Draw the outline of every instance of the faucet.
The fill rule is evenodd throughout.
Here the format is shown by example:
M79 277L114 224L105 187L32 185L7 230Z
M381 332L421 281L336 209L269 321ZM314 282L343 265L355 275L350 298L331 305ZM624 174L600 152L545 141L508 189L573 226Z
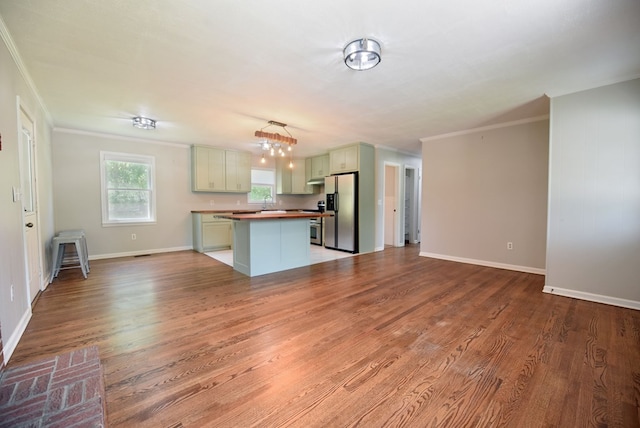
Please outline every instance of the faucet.
M267 201L269 198L272 201L271 204L273 207L273 198L270 196L266 196L265 195L262 209L265 210L266 210L268 206Z

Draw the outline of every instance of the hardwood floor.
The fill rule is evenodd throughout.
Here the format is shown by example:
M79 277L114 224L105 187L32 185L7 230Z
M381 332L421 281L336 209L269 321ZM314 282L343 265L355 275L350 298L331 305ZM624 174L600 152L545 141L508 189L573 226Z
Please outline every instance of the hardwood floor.
M79 271L63 271L40 297L30 323L8 366L90 345L98 345L105 372L109 426L188 427L281 427L483 426L530 427L640 427L640 312L541 293L543 276L418 257L419 248L413 245L329 262L275 274L249 278L204 255L189 251L140 257L92 261L90 276L84 281Z

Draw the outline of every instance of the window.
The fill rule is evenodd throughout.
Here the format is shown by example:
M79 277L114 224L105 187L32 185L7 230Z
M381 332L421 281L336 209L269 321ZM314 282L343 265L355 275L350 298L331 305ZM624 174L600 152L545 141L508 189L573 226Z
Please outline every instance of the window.
M120 153L100 152L102 203L102 221L103 225L142 223L148 223L155 222L155 202L154 179L155 159L151 156L136 155Z
M251 169L251 191L248 195L248 203L272 204L275 203L275 170L271 169Z

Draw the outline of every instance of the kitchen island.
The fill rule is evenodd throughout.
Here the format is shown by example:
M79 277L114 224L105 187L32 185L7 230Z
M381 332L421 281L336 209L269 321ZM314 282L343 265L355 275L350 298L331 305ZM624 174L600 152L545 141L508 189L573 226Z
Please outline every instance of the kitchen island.
M233 266L235 270L251 277L310 265L310 218L329 217L331 215L314 212L296 211L264 211L255 213L243 213L224 215L219 217L233 220Z

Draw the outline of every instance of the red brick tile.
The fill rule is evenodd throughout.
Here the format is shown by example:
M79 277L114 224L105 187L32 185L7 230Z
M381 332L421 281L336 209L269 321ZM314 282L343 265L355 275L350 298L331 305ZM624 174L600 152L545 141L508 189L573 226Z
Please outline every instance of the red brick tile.
M20 382L16 384L16 389L13 396L13 402L19 402L24 400L32 396L31 389L34 383L34 379L28 379Z
M13 395L13 393L15 389L15 384L11 384L9 385L2 385L0 388L0 407L4 406L5 405L10 401Z
M2 380L3 384L11 383L15 383L28 378L32 378L39 375L43 374L50 373L55 365L53 361L47 361L49 362L31 364L24 366L16 368L11 368L7 369L5 374Z
M36 395L39 394L44 393L48 390L50 383L51 378L51 374L44 374L46 375L41 375L37 377L33 386L32 393L32 394Z
M55 371L51 383L52 387L57 387L61 383L72 383L84 379L89 376L94 375L100 371L100 367L99 362L93 361L64 369Z
M47 397L42 395L34 397L19 404L2 407L2 417L0 426L15 426L19 423L41 418L44 412L44 405Z
M76 382L68 386L66 389L65 407L72 407L77 405L83 401L83 392L84 390L82 381Z
M71 362L71 354L67 353L69 354L64 354L58 357L57 356L56 365L56 370L59 369L69 367Z
M85 351L86 350L82 349L81 350L77 350L72 352L71 355L71 365L75 365L83 363L86 361L85 355Z
M86 402L74 407L67 408L59 412L53 414L49 414L45 416L43 425L51 428L56 427L62 427L66 428L70 426L79 424L84 427L88 425L83 425L85 421L92 418L97 414L101 414L102 410L100 400L94 398L94 400Z
M104 399L104 380L97 347L92 347L16 368L9 368L0 373L0 427L36 427L53 425L67 428L74 427L104 427L106 418L106 411ZM10 378L13 382L6 382Z
M84 382L84 396L86 401L94 397L100 397L104 390L104 388L102 380L100 376L94 376L87 378Z
M63 408L64 404L64 400L65 390L63 386L59 388L51 389L48 395L48 399L46 405L46 412L54 412L58 411Z
M98 348L94 346L95 347L90 347L85 349L86 355L86 359L89 360L99 360L99 353Z

